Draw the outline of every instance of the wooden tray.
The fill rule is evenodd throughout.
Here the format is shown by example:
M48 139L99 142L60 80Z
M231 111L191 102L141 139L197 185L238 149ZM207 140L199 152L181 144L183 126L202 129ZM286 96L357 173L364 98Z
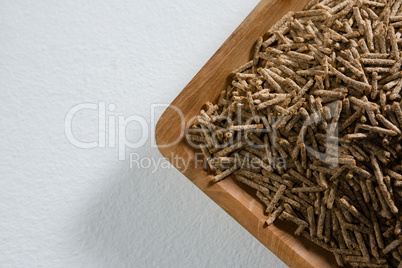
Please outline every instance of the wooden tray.
M269 249L290 267L300 268L305 267L337 267L336 263L332 254L320 248L311 242L301 237L296 237L292 234L296 228L292 223L276 221L273 225L268 227L264 224L267 217L264 213L264 207L254 196L254 191L229 178L212 185L210 175L200 167L195 169L195 158L194 151L186 142L184 138L180 139L185 127L176 109L168 108L158 121L156 128L156 140L160 153L199 188ZM235 69L248 61L252 58L252 50L258 37L264 35L274 23L289 11L301 10L310 0L262 0L256 7L177 97L170 106L175 107L183 113L186 122L192 117L198 114L205 101L213 101L217 99L221 91L226 88L230 81L229 74ZM186 170L180 161L175 161L179 158L192 161Z

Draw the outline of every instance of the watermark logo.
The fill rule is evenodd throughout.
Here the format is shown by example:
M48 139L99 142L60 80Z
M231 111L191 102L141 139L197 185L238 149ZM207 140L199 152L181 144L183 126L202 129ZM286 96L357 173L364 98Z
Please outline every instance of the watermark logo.
M126 160L126 149L137 149L146 145L150 139L152 149L157 147L154 136L156 123L156 110L162 108L167 108L175 110L182 121L181 132L175 141L169 144L159 145L161 147L167 147L172 146L181 140L184 135L185 124L183 112L176 107L165 104L152 104L150 107L150 120L143 116L139 115L116 115L111 113L116 112L116 105L112 103L108 105L102 101L97 103L81 103L74 106L67 112L64 125L66 139L73 145L79 148L85 149L102 148L118 148L119 160ZM93 141L83 141L77 138L73 131L73 122L77 113L87 111L85 110L97 111L97 121L92 123L98 128L97 137L93 137ZM139 135L136 134L137 140L133 141L127 137L127 129L131 123L139 125Z
M252 133L260 136L267 134L271 147L277 148L278 127L286 118L285 116L274 118L268 123L267 118L256 116L243 118L242 110L238 109L235 118L220 116L215 116L214 120L229 121L229 125L233 125L232 120L250 125L258 126L250 130L218 128L204 117L199 115L186 120L185 116L179 108L166 104L150 104L149 116L139 115L134 114L129 116L116 114L117 108L115 104L102 101L96 103L81 103L74 106L65 114L65 134L68 141L73 145L81 149L104 148L117 148L119 160L126 160L128 149L138 149L144 146L167 148L175 145L184 138L191 147L199 149L214 149L215 152L240 143L245 143L246 147L264 151L264 145L251 141L248 135ZM302 118L303 122L296 146L303 146L307 153L332 166L336 166L338 162L338 122L334 118L339 117L339 111L338 102L326 104L327 114L316 112ZM179 128L177 138L168 144L156 144L154 136L157 118L157 109L172 109L178 116L180 124L172 126ZM81 141L73 131L73 125L78 113L86 111L96 112L97 120L93 123L97 128L97 136L88 141ZM321 152L305 141L306 134L309 127L316 126L321 123L325 124L326 131L325 138L325 151ZM141 156L137 153L130 153L130 167L151 169L162 168L167 164L160 159L153 159ZM187 159L176 159L174 165L188 167ZM126 129L135 125L136 137L129 137ZM272 157L266 151L268 157L272 163ZM286 159L275 160L279 162L286 162ZM193 128L194 123L201 127Z

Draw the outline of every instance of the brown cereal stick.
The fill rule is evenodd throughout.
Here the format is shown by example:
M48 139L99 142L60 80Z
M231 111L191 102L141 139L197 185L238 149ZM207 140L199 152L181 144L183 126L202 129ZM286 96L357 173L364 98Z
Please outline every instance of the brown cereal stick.
M374 234L369 234L369 245L371 253L372 254L374 258L378 259L379 258L379 254L377 245L376 241L375 236Z
M336 14L337 13L343 9L348 5L350 1L341 1L341 2L332 8L331 9L330 13L332 14Z
M242 131L247 130L260 129L264 128L264 125L262 124L251 124L249 125L242 125L230 126L228 130L231 131Z
M294 92L300 92L301 90L300 86L293 80L289 78L286 78L285 83L290 89L294 90Z
M286 187L285 185L281 185L278 189L278 190L275 194L273 199L272 199L270 204L269 205L266 210L267 213L271 213L274 209L276 205L277 205L283 194L286 189Z
M317 142L314 135L313 129L310 127L308 127L308 134L311 144L312 142L312 147L315 152L318 152L319 150Z
M270 195L270 190L265 187L259 184L252 180L248 179L247 178L236 174L235 176L236 180L237 180L253 188L262 193L267 197Z
M312 79L310 79L302 88L298 93L296 97L293 99L292 103L296 103L297 102L301 99L302 99L304 94L306 94L307 91L311 88L314 83L314 80Z
M324 225L326 214L326 206L322 205L320 207L320 212L318 217L317 228L317 238L321 239L325 238L323 237Z
M322 202L322 193L309 193L309 198L313 201L314 211L315 209L315 214L319 215L320 211L320 207Z
M302 70L297 70L296 73L297 74L301 76L309 76L320 75L324 75L325 73L325 71L320 68L315 67L311 67L313 68Z
M370 260L370 255L366 246L365 242L361 233L356 231L354 233L359 246L360 250L362 254L363 259L367 262L371 261Z
M310 55L297 52L293 51L290 51L286 54L292 57L294 57L303 61L310 61L314 60L314 57Z
M361 129L366 130L370 132L376 132L382 134L393 136L399 135L398 134L397 132L393 130L387 129L381 127L377 127L364 124L357 124L356 127L356 129Z
M319 50L314 46L310 44L308 44L308 49L312 51L313 53L313 55L316 61L322 64L323 64L324 60L327 56L325 55Z
M396 38L395 31L394 27L390 26L388 28L388 32L390 41L391 49L391 54L393 58L397 61L401 59L400 58L399 50Z
M308 10L314 8L312 7L316 7L316 5L322 0L313 0L309 2L308 2L304 8L304 10Z
M381 27L376 27L378 28L375 30L379 29L374 35L374 37L376 41L379 45L379 49L381 53L385 53L387 52L386 35L385 29L386 25L381 24Z
M377 72L378 73L390 73L392 70L392 68L384 67L365 67L364 70L369 73Z
M266 72L276 81L281 84L285 82L286 78L282 77L282 71L274 67L270 67L272 68L266 69ZM288 57L284 55L283 55L282 57Z
M301 33L296 33L295 30L291 29L289 32L292 37L292 41L296 42L297 43L301 43L305 42L304 38L303 38L297 35Z
M284 36L282 32L276 31L274 33L275 36L276 34L277 38L279 41L280 42L284 44L290 44L295 43L292 40L285 36Z
M385 164L388 164L389 160L389 159L391 156L391 154L383 148L378 146L374 143L369 142L366 140L361 141L361 142L363 146L364 145L368 152L372 153L370 154L375 154L380 161Z
M360 62L363 64L368 65L373 65L388 66L392 66L396 63L395 60L389 59L370 58L366 58L364 57L360 58Z
M303 142L302 144L300 144L301 161L301 164L304 169L306 169L307 163L307 155L305 145Z
M391 213L388 205L379 187L375 187L375 191L377 195L379 202L382 208L382 209L379 214L380 214L381 217L388 219L388 220L392 218L392 214Z
M387 5L385 3L381 2L366 0L362 0L362 2L363 4L371 7L377 7L375 8L384 7Z
M257 106L257 110L265 109L266 108L282 102L286 100L286 97L277 97L275 98L270 100L259 104Z
M316 228L315 219L314 208L312 206L308 206L307 211L307 217L308 219L310 232L310 236L313 237L316 235Z
M339 199L340 204L348 211L359 220L368 226L371 226L371 222L363 215L352 205L347 201L345 197L343 197Z
M386 174L387 174L393 178L393 179L398 180L402 180L402 175L390 169L386 168L384 170Z
M399 28L402 27L402 25L401 21L396 22L392 23L391 22L391 26L395 28Z
M369 157L364 150L357 145L358 144L352 143L351 146L362 155L365 159L365 161L368 161L369 159Z
M204 146L200 146L200 148L208 165L211 169L212 170L216 169L215 168L212 164L211 159L212 161L212 157L210 153L206 147Z
M264 135L264 148L269 165L273 166L273 161L272 152L269 140L269 137L266 135Z
M232 70L232 74L234 74L234 75L238 73L241 73L250 68L253 66L253 62L252 60L248 62L237 69L236 68L233 72Z
M373 34L371 22L369 19L365 19L365 33L367 44L369 51L374 51L374 47Z
M337 209L332 210L334 211L339 223L341 231L342 236L348 248L353 248L353 241L348 231L345 227L345 219L344 219L342 214L339 209L335 208Z
M267 171L262 173L264 174L263 175L267 177L272 181L274 182L278 182L280 184L284 184L285 186L292 187L293 185L292 183L286 180L284 180L279 176L271 172Z
M219 157L220 156L226 156L232 152L241 148L247 145L247 143L243 141L234 144L219 151L215 153L215 156Z
M381 249L385 248L384 247L383 238L381 233L379 224L376 216L375 215L374 211L370 210L370 220L372 221L373 225L374 232L378 247Z
M275 32L275 31L279 31L283 34L285 34L287 31L288 26L289 28L289 22L293 16L294 14L294 12L292 11L290 12L289 12L285 15L279 20L268 30L268 34L271 34Z
M394 74L399 71L402 64L402 58L400 59L398 60L400 61L396 61L396 62L389 71L389 73Z
M385 255L391 252L397 248L402 243L401 239L397 239L393 241L387 246L383 249L383 254Z
M402 21L402 16L391 16L390 18L390 22L395 22Z
M263 38L261 37L260 36L256 43L254 53L253 62L253 66L257 66L259 61L259 53L261 49L263 41Z
M260 118L258 117L256 117L256 112L254 104L252 94L251 96L251 92L247 92L247 99L249 107L250 110L253 118L257 118L255 120L259 125L260 121Z
M399 134L401 134L402 133L400 129L398 127L388 120L381 114L377 114L376 117L383 125L389 129L394 131Z
M362 18L361 15L360 10L357 6L353 7L353 11L354 17L358 26L360 35L364 35L365 33L365 23Z
M359 99L353 96L350 96L349 98L352 103L360 107L361 108L365 108L363 109L369 110L378 111L380 106L376 103L374 102L370 102L364 97L361 99Z
M272 87L275 90L279 93L286 93L280 86L271 76L266 69L260 68L259 67L258 71L266 80Z
M249 79L253 79L257 78L257 75L252 73L251 74L247 73L236 73L236 75L237 79L242 80Z
M328 32L328 37L337 42L342 41L340 42L347 43L350 41L348 39L339 33L330 28L329 28L324 25L321 27L326 31Z
M350 86L361 92L362 92L365 90L371 90L371 85L352 79L346 76L331 66L329 66L331 72L337 76L340 79Z
M395 16L398 12L401 6L402 2L401 0L396 0L393 4L391 9L390 16Z
M279 66L279 69L291 77L294 77L297 83L304 84L308 81L307 80L299 75L290 68L284 65L280 65L282 66Z
M395 100L400 98L400 92L402 88L402 79L401 79L394 88L392 92L389 96L390 101L391 100Z
M284 207L285 206L281 205L271 213L270 214L267 219L266 222L266 223L268 226L272 224L283 212L284 211Z
M324 189L320 186L315 186L313 187L295 187L291 189L291 192L294 193L302 192L305 193L309 193L322 192Z
M189 140L194 142L205 143L206 141L204 137L202 136L190 134L186 134L186 138L188 142Z
M308 227L308 223L305 221L288 213L289 212L283 211L279 218L282 219L291 221L298 225L299 227L302 226L303 230ZM301 232L302 231L297 232L300 234Z
M372 84L371 99L376 99L378 92L378 74L377 72L373 72L372 75Z
M379 19L378 15L369 7L364 5L362 7L364 11L366 11L369 17L374 21L378 20Z
M394 231L395 235L400 235L402 232L402 221L399 219L397 219L395 226L395 227Z
M362 55L361 54L361 58L372 59L385 59L389 58L390 54L388 53L366 53Z
M326 210L326 214L324 226L324 242L328 244L331 241L332 235L331 216L331 212L328 210Z
M364 111L365 110L361 109L359 110L358 110L351 116L344 121L339 127L339 132L341 132L347 128L355 121L359 118L360 118Z
M385 90L389 91L390 90L399 84L397 83L400 83L401 79L397 79L392 81L391 81L388 83L382 86L382 89Z
M264 41L262 45L265 48L269 46L275 42L276 40L277 42L277 37L279 37L275 34L274 34L272 35L271 36L271 37ZM261 58L261 53L260 56Z
M271 195L270 194L268 189L268 193L267 191L265 195L263 192L257 190L256 194L257 196L264 204L268 206L270 202L270 200L267 196Z
M363 197L365 202L368 203L370 202L370 197L367 186L364 179L359 179L359 183L361 188Z
M332 174L332 170L329 168L313 164L309 165L309 168L316 171L323 173L330 174ZM320 178L317 176L316 176L318 183Z
M348 150L353 156L356 160L360 161L364 161L365 159L365 157L358 152L352 145L344 143L342 143L341 146L342 147Z
M294 177L294 178L303 183L311 187L315 186L315 184L311 181L296 171L292 169L289 169L288 173Z
M333 183L331 188L330 189L329 194L327 200L327 208L330 210L332 210L333 206L336 196L337 190L338 190L339 180L335 180Z
M361 77L365 74L360 70L352 65L352 64L344 59L340 56L339 57L338 55L337 60L341 63L347 68L355 74L356 76ZM364 58L359 59L362 61L363 59Z
M307 206L311 205L311 201L306 197L307 196L301 193L298 193L298 195L295 195L291 193L289 189L286 189L285 192L286 197L287 197L302 205L303 205L303 207L309 207ZM302 206L301 209L302 210Z
M390 226L386 225L386 227L389 227L382 233L383 237L388 238L390 238L394 232L394 226Z
M370 52L370 51L367 45L367 44L363 38L359 40L358 43L358 44L360 48L363 52L365 54L371 53Z
M301 204L293 198L290 198L284 195L281 198L282 201L283 199L283 202L286 202L285 205L288 204L295 208L296 209L302 209Z
M240 166L238 165L234 165L234 166L215 176L214 176L213 180L214 182L218 182L230 175L237 170Z

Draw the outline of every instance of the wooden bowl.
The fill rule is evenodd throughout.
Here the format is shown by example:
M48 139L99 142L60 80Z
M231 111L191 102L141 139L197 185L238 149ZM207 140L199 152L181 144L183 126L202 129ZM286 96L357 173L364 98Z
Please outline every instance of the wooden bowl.
M205 101L216 101L221 91L227 87L230 82L230 73L235 69L251 59L253 47L258 37L263 36L273 24L289 11L297 11L302 9L310 0L262 0L184 89L171 104L158 121L156 128L156 141L161 154L199 188L285 263L290 267L300 268L305 267L338 267L332 254L304 238L294 236L293 233L296 228L292 223L277 221L268 228L265 224L264 206L255 197L254 191L238 183L230 177L218 183L211 183L210 175L202 167L196 158L194 149L188 145L183 136L186 122L198 114ZM186 168L179 159L183 159L191 163Z

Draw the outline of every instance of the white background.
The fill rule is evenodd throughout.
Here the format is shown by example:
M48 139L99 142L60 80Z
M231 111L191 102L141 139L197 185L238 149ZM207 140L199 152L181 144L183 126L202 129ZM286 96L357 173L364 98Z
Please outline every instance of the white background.
M134 1L29 1L1 1L0 14L0 130L0 267L256 267L285 267L285 265L174 168L130 168L129 161L119 161L117 148L80 149L69 143L64 132L64 118L72 107L81 103L96 103L103 101L115 104L116 110L106 114L112 117L138 115L150 121L150 104L155 103L170 103L256 5L258 0L215 1L211 0L193 1L168 0ZM75 136L82 141L97 141L98 129L96 111L86 110L75 114L73 128ZM151 135L145 146L131 151L145 157L162 158L157 149L151 147ZM132 141L138 141L142 131L137 123L130 123L126 136Z

